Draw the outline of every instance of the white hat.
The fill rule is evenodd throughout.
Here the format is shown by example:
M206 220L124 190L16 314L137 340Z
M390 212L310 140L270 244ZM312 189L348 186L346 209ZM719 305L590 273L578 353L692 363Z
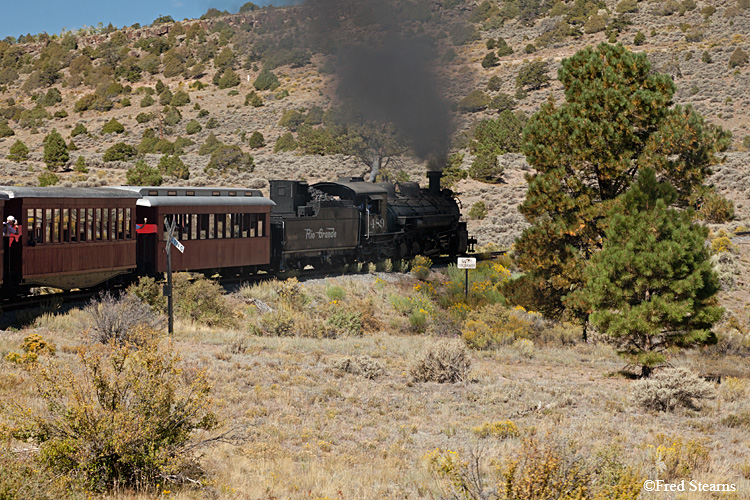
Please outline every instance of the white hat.
M11 215L7 217L7 222L12 223L12 222L16 222L16 218L15 220L14 216Z

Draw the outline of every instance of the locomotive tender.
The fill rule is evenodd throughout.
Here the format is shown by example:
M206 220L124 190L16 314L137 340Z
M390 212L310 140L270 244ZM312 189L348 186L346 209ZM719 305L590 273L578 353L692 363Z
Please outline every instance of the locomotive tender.
M12 215L20 222L16 235L5 236L0 250L2 295L9 298L26 292L31 286L48 286L65 290L91 287L104 283L133 280L137 277L165 272L166 223L176 221L176 237L185 247L184 253L173 252L173 270L244 276L260 270L270 272L311 265L315 267L391 259L408 259L417 255L464 254L476 240L470 239L452 191L440 188L441 172L428 172L429 187L423 190L416 183L372 184L355 177L310 185L302 181L272 180L270 200L256 189L169 187L55 188L0 187L0 219Z

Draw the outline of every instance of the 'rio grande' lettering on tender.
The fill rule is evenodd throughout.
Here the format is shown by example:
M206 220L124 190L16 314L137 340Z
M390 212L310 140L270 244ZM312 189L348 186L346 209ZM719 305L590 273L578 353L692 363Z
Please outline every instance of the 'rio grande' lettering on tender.
M322 228L317 231L305 228L305 233L306 239L332 239L337 237L337 232L336 234L335 228Z

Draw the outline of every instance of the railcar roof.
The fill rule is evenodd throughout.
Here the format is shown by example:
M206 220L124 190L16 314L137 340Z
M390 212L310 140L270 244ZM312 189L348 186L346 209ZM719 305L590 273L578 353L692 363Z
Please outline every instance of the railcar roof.
M113 198L126 199L137 199L141 197L138 193L131 192L113 188L83 188L61 187L26 187L0 186L0 199L43 198L97 199L109 199Z
M341 181L339 182L321 182L313 185L312 187L328 194L341 197L350 198L357 196L387 194L387 190L383 187L377 184L361 181Z
M149 207L166 206L269 206L276 204L269 199L262 196L262 192L257 189L217 187L180 187L158 186L121 186L114 189L117 189L138 194L140 198L136 205Z
M262 191L258 189L230 187L217 187L153 186L118 186L114 188L138 193L143 196L175 196L179 197L184 196L205 196L228 197L240 196L247 197L251 196L258 197L263 197Z

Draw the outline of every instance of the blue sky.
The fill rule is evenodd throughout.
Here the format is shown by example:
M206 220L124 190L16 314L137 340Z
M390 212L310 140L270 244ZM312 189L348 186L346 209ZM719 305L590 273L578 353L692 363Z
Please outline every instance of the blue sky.
M4 0L0 17L0 40L8 36L16 36L45 32L49 34L59 34L63 28L75 30L84 26L96 26L100 21L106 25L111 22L119 28L137 23L147 25L161 15L170 15L176 20L198 18L211 7L236 13L246 0L77 0L72 2L63 0ZM267 5L269 0L259 1L255 0L256 5Z

